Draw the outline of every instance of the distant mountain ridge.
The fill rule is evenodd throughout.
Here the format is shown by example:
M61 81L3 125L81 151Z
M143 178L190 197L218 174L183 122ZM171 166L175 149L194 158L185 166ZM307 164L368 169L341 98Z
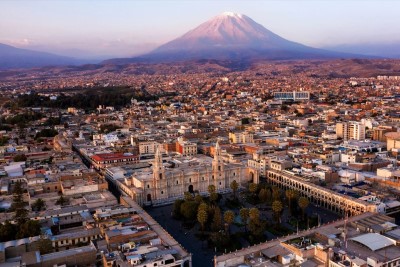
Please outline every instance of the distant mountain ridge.
M143 61L152 62L165 62L202 59L235 60L277 59L308 59L339 58L347 58L354 57L359 55L336 52L309 47L283 38L272 32L245 15L229 12L225 12L199 25L194 29L175 39L142 56L132 58L114 59L104 61L103 63L120 64Z
M78 64L82 64L83 62L77 59L72 58L53 54L49 53L30 50L17 48L9 45L1 44L0 42L0 69L30 68L34 67L51 66L74 65Z

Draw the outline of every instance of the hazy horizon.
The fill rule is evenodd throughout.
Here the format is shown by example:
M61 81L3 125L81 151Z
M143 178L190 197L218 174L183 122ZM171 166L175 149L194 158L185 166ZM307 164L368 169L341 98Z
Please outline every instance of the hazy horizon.
M392 1L363 0L335 1L295 1L291 0L269 1L126 1L97 1L85 0L63 1L52 1L2 0L0 4L0 9L6 11L0 18L0 42L20 48L42 51L80 58L102 58L134 56L148 52L162 44L178 37L202 23L223 12L228 11L245 14L268 29L287 39L314 47L370 54L378 52L400 55L400 51L395 44L400 44L399 19L396 12L400 7L400 2Z

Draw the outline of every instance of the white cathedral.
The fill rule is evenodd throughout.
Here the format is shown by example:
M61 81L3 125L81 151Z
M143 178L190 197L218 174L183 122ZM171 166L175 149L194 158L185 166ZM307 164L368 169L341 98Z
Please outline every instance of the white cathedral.
M179 198L183 198L185 192L196 193L203 195L208 195L208 185L214 185L217 192L222 193L231 191L230 186L231 182L235 180L241 187L250 182L259 183L259 175L257 170L238 163L227 163L223 161L220 145L217 141L215 148L214 159L204 156L194 157L192 160L180 162L174 166L169 167L165 167L163 163L161 150L157 148L152 168L142 169L133 173L131 179L126 179L124 184L119 187L140 205L157 205L165 203L170 203Z

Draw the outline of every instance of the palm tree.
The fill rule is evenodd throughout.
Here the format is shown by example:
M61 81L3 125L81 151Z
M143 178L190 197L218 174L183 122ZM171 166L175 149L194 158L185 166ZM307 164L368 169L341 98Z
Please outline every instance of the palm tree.
M295 190L289 189L285 191L286 198L288 199L289 212L291 216L292 214L292 210L291 203L292 205L292 200L297 197L297 192Z
M232 189L235 200L237 197L236 198L236 193L239 187L239 184L235 181L237 180L233 180L230 185L231 190Z
M280 189L278 187L274 186L272 188L272 197L274 201L279 200L280 200L281 194Z
M258 209L256 208L251 208L249 211L249 216L250 220L255 221L259 221L260 214Z
M258 188L258 185L254 183L250 183L249 186L249 192L253 194L253 196L256 192Z
M208 192L211 196L211 194L216 192L216 190L215 185L209 185L208 188Z
M201 226L203 233L204 231L204 225L206 222L208 218L208 214L206 210L205 209L201 209L199 208L197 215L197 219Z
M201 195L197 194L194 198L194 199L197 203L201 203L203 201L203 197Z
M309 200L305 197L300 197L298 201L298 204L302 211L302 216L304 221L304 217L305 211L309 204Z
M275 200L272 204L272 209L274 213L276 221L279 221L280 223L280 214L283 209L283 205L281 201L277 200Z
M258 196L262 203L266 203L268 199L268 194L267 189L263 188L264 189L261 189Z
M198 207L198 211L203 210L207 211L208 209L208 207L206 203L202 202Z
M241 208L239 212L242 222L243 222L245 227L245 231L247 231L246 227L247 225L247 221L249 217L249 209L247 208L242 208L242 210Z
M186 201L190 201L194 200L194 199L193 195L189 192L185 192L184 195L184 200Z
M232 224L234 220L235 214L234 216L234 212L230 210L226 211L225 211L224 215L224 219L226 226L226 231L229 235L229 228L230 224Z
M221 212L220 208L217 205L214 210L213 220L212 224L212 228L214 231L218 231L220 230L222 225Z
M209 185L208 187L208 191L210 195L210 200L214 205L215 203L216 202L218 198L218 194L216 193L216 189L214 185Z

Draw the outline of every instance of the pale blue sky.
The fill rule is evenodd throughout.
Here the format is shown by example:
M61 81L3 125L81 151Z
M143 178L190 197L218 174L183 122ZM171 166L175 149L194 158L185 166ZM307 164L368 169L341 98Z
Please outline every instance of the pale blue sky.
M141 53L179 36L203 22L225 11L230 11L245 14L275 33L287 39L316 47L322 47L342 44L375 43L400 43L400 1L394 0L320 0L308 1L298 0L254 1L250 0L236 1L221 0L205 1L180 0L175 1L161 0L68 0L64 1L52 0L0 0L0 42L20 47L50 51L69 55L106 56L126 56Z

